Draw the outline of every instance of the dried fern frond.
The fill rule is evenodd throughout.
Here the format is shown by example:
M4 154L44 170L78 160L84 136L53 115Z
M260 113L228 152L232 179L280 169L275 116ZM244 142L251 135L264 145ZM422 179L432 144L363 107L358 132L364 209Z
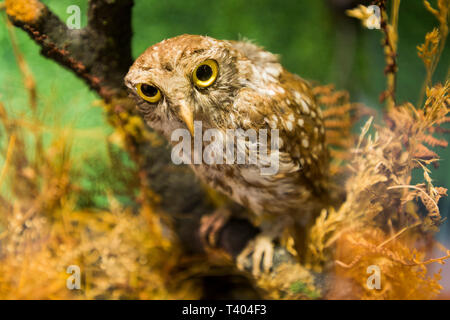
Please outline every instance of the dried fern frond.
M442 263L448 256L425 261L423 252L410 248L413 241L404 235L387 242L388 238L385 233L378 229L366 228L345 235L340 238L336 257L346 262L352 257L356 257L348 263L342 263L336 267L336 276L338 280L336 284L336 288L329 293L328 298L343 298L337 287L341 287L347 285L352 289L348 291L353 293L353 298L364 299L431 299L436 297L442 288L439 282L440 274L427 275L426 263L437 262ZM380 272L380 289L371 289L367 284L370 275L368 271L370 266L376 266Z
M418 55L422 60L427 70L427 72L431 72L432 66L434 64L434 60L437 55L439 47L440 41L439 31L436 27L433 31L427 33L425 37L425 42L422 44L417 46Z
M313 88L313 93L318 103L321 107L324 121L326 139L326 143L329 148L333 161L330 169L332 176L343 171L341 163L349 159L351 155L348 151L355 141L355 137L352 132L353 125L361 116L368 112L367 108L361 104L350 102L350 98L347 91L336 91L333 85L326 85L322 86L318 85Z
M436 85L427 91L427 100L423 108L416 108L410 102L389 110L385 117L388 126L376 125L374 134L368 134L372 119L365 124L352 152L352 158L348 165L350 175L345 183L346 200L340 207L323 210L309 233L309 261L312 267L320 270L330 267L328 261L334 258L336 262L335 268L337 275L346 281L350 281L350 294L354 294L359 298L384 299L433 298L441 288L436 278L426 276L425 264L440 263L449 258L448 252L444 257L425 260L425 255L434 242L431 237L441 219L438 205L439 199L447 194L447 188L433 186L428 166L436 164L439 159L438 155L424 145L446 147L445 140L434 137L433 133L439 132L438 128L448 114L448 105L449 81L444 85ZM374 264L381 268L384 278L383 290L368 290L365 282L367 278L366 267ZM410 185L411 174L414 169L423 169L424 183ZM419 213L414 201L422 201L426 213ZM406 280L415 282L408 290ZM338 294L331 292L331 298Z
M434 29L426 34L425 38L425 42L417 47L418 55L422 60L426 69L426 77L422 87L419 105L423 100L426 88L431 86L432 78L444 49L449 30L448 25L448 18L449 14L450 0L437 0L437 8L433 8L429 1L424 0L424 5L427 10L437 18L440 27Z

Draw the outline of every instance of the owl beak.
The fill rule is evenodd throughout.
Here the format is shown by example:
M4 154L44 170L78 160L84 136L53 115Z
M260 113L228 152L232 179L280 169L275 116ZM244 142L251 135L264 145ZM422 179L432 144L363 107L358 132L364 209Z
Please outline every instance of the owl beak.
M180 118L186 125L192 136L194 136L194 126L193 113L192 111L186 103L182 103L179 105L179 109L178 113Z

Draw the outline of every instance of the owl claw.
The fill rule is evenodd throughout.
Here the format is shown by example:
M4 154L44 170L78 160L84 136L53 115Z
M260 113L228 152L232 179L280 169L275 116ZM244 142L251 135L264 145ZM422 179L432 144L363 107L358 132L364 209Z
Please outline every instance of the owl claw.
M247 245L247 246L241 253L237 258L237 264L238 268L243 269L248 256L252 253L252 272L254 276L261 274L261 271L269 272L273 264L274 248L273 242L273 238L263 233L259 235ZM260 269L262 264L262 270Z
M220 230L227 222L231 216L231 212L228 210L223 208L219 208L210 215L206 215L201 218L200 225L199 233L201 238L203 242L210 246L215 246L217 241L217 237Z

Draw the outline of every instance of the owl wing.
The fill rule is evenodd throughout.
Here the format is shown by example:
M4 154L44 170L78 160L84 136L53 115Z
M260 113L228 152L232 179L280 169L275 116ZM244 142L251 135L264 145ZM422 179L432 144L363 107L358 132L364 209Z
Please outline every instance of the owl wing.
M260 78L240 90L234 107L238 112L238 125L244 129L255 128L277 129L279 135L280 169L278 175L295 176L320 189L327 171L328 153L325 147L325 133L320 110L315 101L308 83L299 77L286 71L280 66L281 70L278 74L274 71L277 67L270 63L267 69L263 69L257 74Z
M277 56L248 41L233 41L229 43L247 59L242 59L240 71L244 88L240 90L234 107L238 112L236 118L240 119L238 125L244 129L255 128L278 129L279 137L280 163L280 175L291 175L296 170L300 179L309 181L314 185L322 183L328 170L328 151L325 146L325 130L320 108L316 102L311 89L307 81L285 70L280 64Z

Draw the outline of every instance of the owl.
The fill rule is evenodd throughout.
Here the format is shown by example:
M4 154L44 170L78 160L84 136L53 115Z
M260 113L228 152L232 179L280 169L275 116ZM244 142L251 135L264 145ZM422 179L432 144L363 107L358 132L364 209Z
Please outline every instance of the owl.
M325 130L321 112L315 100L308 82L284 69L275 55L248 41L226 41L198 35L181 35L158 43L150 47L134 62L125 78L125 83L135 100L140 113L147 124L170 141L174 130L183 129L195 134L194 122L200 121L202 133L211 128L223 133L224 138L228 129L254 130L258 132L264 128L271 138L277 129L276 149L269 145L267 153L258 155L260 161L252 163L229 164L224 162L191 164L193 171L205 183L248 209L255 221L259 221L262 232L250 245L246 253L253 253L254 272L262 262L264 270L270 269L273 253L272 244L286 228L304 230L324 205L328 196L328 154L325 144ZM261 173L261 167L275 155L277 160L277 172L269 175ZM219 210L211 221L224 221L226 210ZM250 150L250 141L245 141L241 150Z

